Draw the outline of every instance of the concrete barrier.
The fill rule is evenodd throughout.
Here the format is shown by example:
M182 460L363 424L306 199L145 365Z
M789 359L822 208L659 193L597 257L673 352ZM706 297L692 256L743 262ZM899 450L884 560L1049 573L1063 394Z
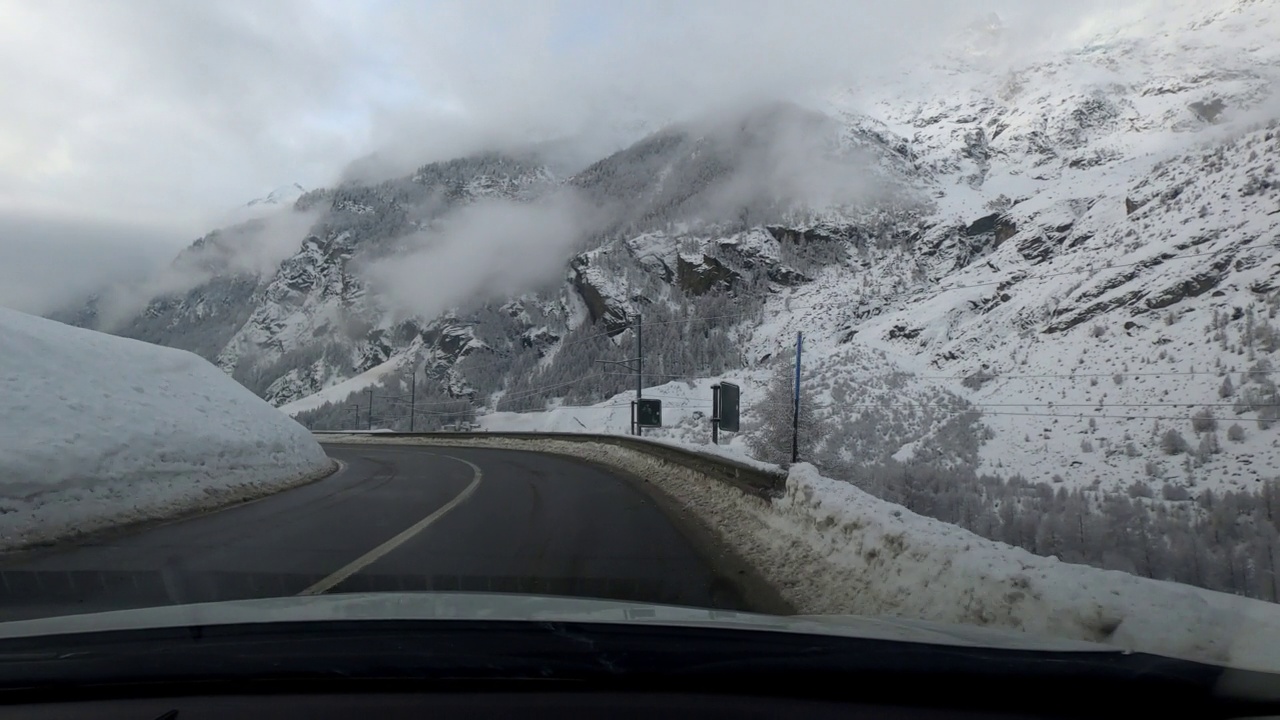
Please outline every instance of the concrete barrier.
M451 441L481 441L489 438L533 442L544 440L614 446L642 453L653 458L695 471L707 477L737 488L745 493L765 498L778 497L784 492L786 476L782 471L771 471L724 457L632 436L599 434L546 432L440 432L426 433L315 431L315 435L326 436L359 435L380 438L422 438L431 440L433 444L447 444Z

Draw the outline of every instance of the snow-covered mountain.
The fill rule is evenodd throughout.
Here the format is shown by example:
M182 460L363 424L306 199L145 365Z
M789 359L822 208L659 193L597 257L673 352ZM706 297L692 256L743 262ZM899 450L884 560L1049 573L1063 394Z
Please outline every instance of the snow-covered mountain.
M308 191L297 182L277 187L264 196L246 202L245 207L252 208L262 206L283 206L293 204L299 197Z
M1249 491L1280 466L1280 401L1272 373L1280 305L1280 98L1280 3L1275 0L1153 3L1147 15L1085 25L1055 50L1036 50L994 16L976 25L932 64L833 93L822 108L765 105L669 126L569 176L537 155L488 153L425 165L406 177L371 185L354 182L301 194L287 213L308 219L279 263L266 268L226 259L235 228L201 239L178 263L201 267L200 281L156 297L117 332L199 352L275 405L285 405L318 428L369 417L365 390L375 385L374 423L407 427L410 372L419 371L415 402L418 429L464 415L582 405L614 407L635 379L599 362L633 357L632 315L644 317L645 384L681 404L671 435L703 433L709 404L705 378L731 376L743 383L748 424L759 422L770 408L754 404L798 331L805 333L805 367L829 434L818 451L827 466L847 473L904 463L1010 477L1049 488L1159 495L1173 503L1206 489ZM515 281L528 258L502 250L462 253L455 231L479 243L467 218L493 207L528 221L487 227L490 236L543 238L542 213L519 213L568 194L584 209L558 232L562 279ZM390 277L422 289L467 287L440 308L388 288ZM608 414L576 413L577 427L603 427Z

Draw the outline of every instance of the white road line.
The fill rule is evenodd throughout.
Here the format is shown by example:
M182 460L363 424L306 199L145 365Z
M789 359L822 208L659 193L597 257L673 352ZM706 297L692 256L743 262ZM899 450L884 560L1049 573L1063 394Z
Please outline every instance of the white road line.
M440 455L463 463L473 468L473 477L472 482L456 496L439 509L357 559L299 593L300 596L317 595L326 592L414 537L450 511L467 500L477 489L482 479L482 470L476 465L463 459L447 455Z

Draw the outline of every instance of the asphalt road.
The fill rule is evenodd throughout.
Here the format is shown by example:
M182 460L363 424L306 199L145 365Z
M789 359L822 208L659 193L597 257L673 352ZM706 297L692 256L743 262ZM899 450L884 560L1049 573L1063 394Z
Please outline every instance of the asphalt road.
M328 454L344 463L340 471L321 481L217 512L0 558L0 620L147 606L302 594L379 591L475 591L579 596L765 612L786 612L782 601L711 535L643 481L572 459L519 451L401 446L327 445Z

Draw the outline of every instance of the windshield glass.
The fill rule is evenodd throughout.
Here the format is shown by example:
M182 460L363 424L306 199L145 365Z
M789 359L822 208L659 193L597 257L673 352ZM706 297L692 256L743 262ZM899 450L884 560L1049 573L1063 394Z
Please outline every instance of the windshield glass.
M1280 0L877 2L400 2L0 2L0 226L0 637L10 621L231 601L298 599L298 608L358 594L480 593L530 601L502 612L589 612L558 597L816 617L830 628L874 615L932 623L972 640L976 628L1280 671L1280 249Z

